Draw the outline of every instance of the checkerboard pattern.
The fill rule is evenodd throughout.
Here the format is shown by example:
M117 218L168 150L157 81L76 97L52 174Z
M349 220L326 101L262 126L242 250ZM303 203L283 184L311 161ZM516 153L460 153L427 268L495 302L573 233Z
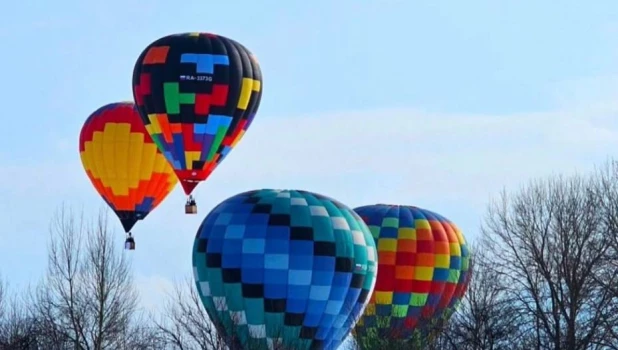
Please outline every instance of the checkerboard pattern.
M360 336L386 336L401 339L411 339L415 332L423 332L427 325L431 324L437 319L450 316L449 309L454 309L465 292L469 279L469 252L463 234L452 222L436 213L418 207L380 204L355 208L356 212L366 223L376 241L378 252L378 274L375 290L365 311L355 328L355 335Z
M376 247L369 229L353 210L333 199L307 191L262 189L239 194L224 201L209 213L198 230L193 247L193 262L195 281L205 307L218 330L228 339L228 343L251 344L251 348L272 348L273 344L281 344L292 349L336 349L347 336L364 310L375 285L376 267Z
M262 74L257 60L249 50L234 40L210 33L184 33L166 36L155 41L145 48L136 62L133 73L133 96L144 124L155 142L174 169L186 193L190 193L199 182L205 180L210 174L238 143L250 126L258 110L262 93Z

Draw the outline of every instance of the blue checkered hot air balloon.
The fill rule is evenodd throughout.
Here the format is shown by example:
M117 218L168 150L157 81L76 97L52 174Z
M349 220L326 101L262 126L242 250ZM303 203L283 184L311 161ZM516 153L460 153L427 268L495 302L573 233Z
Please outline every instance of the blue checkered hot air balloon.
M307 191L263 189L242 193L225 200L210 212L199 228L193 245L193 263L196 285L205 307L217 329L229 345L239 345L245 348L270 348L277 343L287 348L301 349L336 349L348 335L363 311L374 288L376 273L376 247L368 227L353 210L333 199Z

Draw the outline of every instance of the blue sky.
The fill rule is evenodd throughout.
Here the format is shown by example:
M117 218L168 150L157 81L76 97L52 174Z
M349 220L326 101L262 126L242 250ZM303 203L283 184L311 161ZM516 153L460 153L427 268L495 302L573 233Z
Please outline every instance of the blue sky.
M253 51L260 61L264 76L264 92L258 117L243 140L206 183L195 190L201 209L197 218L183 215L184 197L179 187L148 219L135 227L138 245L132 259L145 304L157 304L161 288L190 273L192 239L202 218L216 203L239 192L256 188L300 188L330 195L353 207L380 202L418 205L440 213L459 224L468 238L474 239L488 200L504 187L514 189L529 178L560 172L586 171L615 153L618 145L618 5L613 1L519 1L259 1L80 1L74 0L8 2L0 13L1 72L2 132L0 143L0 272L17 287L39 278L44 271L48 222L62 202L94 216L103 202L93 190L80 165L77 144L79 131L86 117L103 104L131 99L131 74L136 57L148 43L166 34L191 31L210 31L236 39ZM124 241L119 222L110 217L118 232L118 245Z

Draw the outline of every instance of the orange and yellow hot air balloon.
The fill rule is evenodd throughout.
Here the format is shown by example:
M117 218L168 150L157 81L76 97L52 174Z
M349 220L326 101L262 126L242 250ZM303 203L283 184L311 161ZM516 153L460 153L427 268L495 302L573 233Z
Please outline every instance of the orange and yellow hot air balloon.
M88 117L81 130L79 142L80 157L84 168L95 189L118 216L127 235L126 249L134 249L134 241L130 232L137 221L143 219L167 197L177 184L177 178L172 168L159 150L146 130L134 104L130 102L122 102L108 104L100 108Z

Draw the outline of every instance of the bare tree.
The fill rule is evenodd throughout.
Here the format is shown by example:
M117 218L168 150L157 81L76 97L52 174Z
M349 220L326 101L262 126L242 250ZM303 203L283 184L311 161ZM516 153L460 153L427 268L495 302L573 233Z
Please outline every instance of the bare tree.
M609 249L606 259L607 266L606 273L598 280L604 287L609 289L612 294L618 297L618 201L618 161L611 161L598 169L596 173L598 179L596 189L601 205L599 209L603 211L601 219L607 227L608 238L607 242Z
M160 331L156 324L152 323L150 318L141 312L134 315L131 320L131 325L123 334L124 344L122 349L131 350L161 350L166 349L166 339Z
M38 349L39 334L36 320L30 315L25 304L25 300L14 295L7 295L7 284L2 280L0 283L0 349L27 350L31 350Z
M516 305L523 320L522 328L532 337L520 340L532 349L576 350L593 349L603 349L605 334L604 324L608 319L608 311L615 301L608 289L599 287L598 279L607 272L607 258L610 253L608 239L611 235L604 219L605 211L601 210L602 204L597 189L598 177L573 176L568 178L556 177L542 181L533 181L512 196L503 192L501 198L490 206L483 230L483 236L493 254L489 265L498 273Z
M510 350L519 348L515 344L521 344L523 335L522 318L516 302L509 293L507 287L497 271L491 267L489 257L491 253L483 244L477 244L472 250L471 264L470 268L474 272L467 291L457 310L441 331L436 340L429 348L433 349L454 350Z
M601 205L599 209L603 211L602 219L607 228L609 249L605 261L606 269L598 276L596 276L598 284L610 292L614 301L610 304L606 313L606 318L603 323L603 330L606 336L600 342L609 349L618 350L618 161L611 160L604 165L598 168L595 174L597 181L597 194L600 199Z
M36 290L32 303L33 313L36 317L48 343L47 348L91 350L118 349L147 349L152 337L143 333L147 330L136 323L138 296L133 284L129 263L124 254L119 254L115 248L112 233L107 225L107 215L101 212L93 224L87 224L82 216L78 217L63 207L57 214L52 222L48 258L48 267L46 276L42 284ZM143 335L146 339L135 339L139 335Z
M182 283L177 283L167 303L161 320L155 322L170 348L181 350L225 350L226 346L224 341L215 328L208 315L195 288L193 281L188 278Z

